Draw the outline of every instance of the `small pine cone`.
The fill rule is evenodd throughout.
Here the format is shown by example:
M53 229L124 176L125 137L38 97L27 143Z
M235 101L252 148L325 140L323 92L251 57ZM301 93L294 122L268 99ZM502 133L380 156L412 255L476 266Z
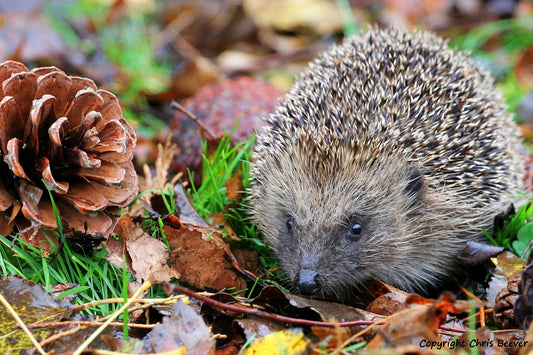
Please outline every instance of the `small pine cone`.
M29 71L22 63L7 61L0 65L0 155L0 234L5 235L11 234L15 225L19 231L41 231L41 228L26 228L32 226L56 229L57 225L50 198L45 186L51 191L58 208L64 229L67 234L79 231L84 233L109 235L112 231L116 213L131 202L138 193L137 177L132 161L136 140L135 132L123 117L121 108L116 97L107 91L98 90L94 82L89 79L67 75L55 67L37 68Z
M500 291L496 297L493 315L493 320L499 329L505 329L516 328L518 324L515 311L515 305L520 296L519 295L519 285L521 281L521 273L519 272L511 275L507 281L507 286Z

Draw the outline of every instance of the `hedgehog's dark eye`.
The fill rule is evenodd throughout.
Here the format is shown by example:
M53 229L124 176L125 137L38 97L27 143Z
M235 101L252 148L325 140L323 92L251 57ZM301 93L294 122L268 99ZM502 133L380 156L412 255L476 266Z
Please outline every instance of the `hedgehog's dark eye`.
M349 233L350 237L352 237L356 238L361 236L363 232L363 227L361 223L359 222L352 222L350 226Z
M294 228L294 223L293 221L289 219L286 224L287 225L287 229L289 233L293 233L292 232Z

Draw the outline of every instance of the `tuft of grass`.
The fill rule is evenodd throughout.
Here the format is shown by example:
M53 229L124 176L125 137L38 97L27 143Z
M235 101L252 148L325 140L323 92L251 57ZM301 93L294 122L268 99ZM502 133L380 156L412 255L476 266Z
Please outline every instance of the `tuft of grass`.
M73 303L80 304L111 298L122 297L125 284L133 279L132 275L114 266L105 259L107 252L104 247L100 250L94 250L77 252L72 249L67 237L64 235L60 215L52 195L48 189L58 227L56 231L47 231L53 235L60 241L60 246L53 245L48 257L43 250L38 249L23 241L15 235L10 237L0 236L0 274L3 278L11 274L19 275L35 282L42 284L46 291L50 292L52 286L58 284L74 283L79 285L56 297L61 298L71 294L78 293ZM88 314L103 316L117 309L120 305L102 304L84 311Z
M231 142L231 137L235 129L222 138L216 150L212 156L207 156L207 141L202 142L203 151L202 158L202 179L200 187L196 188L192 182L189 193L192 197L192 204L200 216L207 221L212 214L222 212L230 223L235 232L245 240L260 248L265 247L264 243L259 239L257 230L249 218L246 205L242 202L238 208L226 208L235 204L226 195L226 185L229 179L238 175L242 179L244 191L247 192L250 186L250 163L255 135L247 141L233 146ZM191 173L190 180L195 181Z
M207 141L202 141L203 154L202 155L202 178L200 187L196 188L192 183L190 193L192 196L192 203L199 215L203 218L207 220L211 214L225 211L225 207L233 202L226 197L226 185L228 180L240 173L243 183L245 189L249 187L249 178L250 174L249 161L251 160L252 148L255 136L246 142L240 143L232 147L231 139L234 129L228 135L224 135L221 140L215 152L212 156L207 156ZM191 173L190 178L191 182L195 180Z
M194 207L201 217L207 220L211 214L222 212L234 231L243 241L237 246L257 251L262 264L267 271L277 266L277 262L273 258L270 250L260 238L255 224L251 221L246 203L242 202L238 207L227 207L235 205L226 195L226 185L228 180L233 177L239 175L242 180L245 194L247 194L250 186L250 164L255 136L246 141L233 146L231 142L231 136L234 132L234 128L229 134L223 137L213 155L207 157L207 143L203 141L203 152L202 179L200 187L196 188L192 182L189 192ZM279 274L271 274L274 278L280 278ZM193 175L189 180L194 181ZM245 196L244 201L248 200Z
M117 297L122 297L122 286L124 278L129 281L133 279L129 273L125 273L108 262L105 258L106 253L105 249L99 250L93 250L87 253L73 252L64 236L57 235L62 242L61 247L53 247L51 257L47 258L42 250L36 248L19 239L12 240L14 236L9 238L0 235L0 271L3 278L11 274L19 275L25 278L41 284L49 292L52 286L57 284L74 283L79 285L56 298L64 297L70 294L77 293L74 303L79 304ZM89 314L104 316L114 310L117 306L105 304L83 311Z

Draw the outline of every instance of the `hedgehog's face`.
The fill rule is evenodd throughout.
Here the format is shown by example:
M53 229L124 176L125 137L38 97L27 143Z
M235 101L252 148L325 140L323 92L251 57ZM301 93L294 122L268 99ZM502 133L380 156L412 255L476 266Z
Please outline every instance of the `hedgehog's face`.
M406 164L392 163L398 167L391 176L391 166L376 166L364 169L351 166L349 171L344 167L327 177L307 165L294 166L294 158L290 163L282 164L279 172L269 172L270 178L262 181L260 201L255 201L254 214L266 239L279 258L282 268L299 293L328 295L344 299L352 288L371 278L377 278L393 284L406 277L401 269L410 255L403 250L413 250L412 245L406 245L410 238L410 216L420 207L423 183L420 171Z

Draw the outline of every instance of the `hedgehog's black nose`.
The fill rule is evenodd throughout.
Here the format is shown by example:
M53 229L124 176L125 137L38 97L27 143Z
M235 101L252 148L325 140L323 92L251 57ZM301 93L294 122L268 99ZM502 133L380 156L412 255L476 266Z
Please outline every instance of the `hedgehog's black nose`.
M313 295L317 293L321 290L321 284L319 275L317 271L306 269L302 269L296 277L294 281L294 286L297 293L308 295Z

